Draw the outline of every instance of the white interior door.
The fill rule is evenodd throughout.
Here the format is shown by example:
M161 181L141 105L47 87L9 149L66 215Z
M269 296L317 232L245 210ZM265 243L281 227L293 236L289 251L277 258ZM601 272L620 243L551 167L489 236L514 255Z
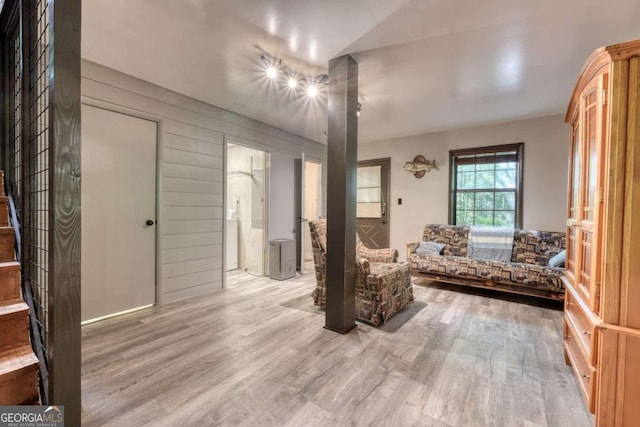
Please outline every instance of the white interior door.
M90 106L82 105L82 260L81 264L82 294L82 321L93 320L154 304L155 300L156 202L156 160L157 126L155 122Z

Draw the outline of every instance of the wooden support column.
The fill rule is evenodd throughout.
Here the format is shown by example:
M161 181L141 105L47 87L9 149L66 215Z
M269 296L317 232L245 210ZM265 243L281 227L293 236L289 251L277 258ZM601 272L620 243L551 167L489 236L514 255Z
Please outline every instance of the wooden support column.
M81 231L80 169L81 113L81 0L76 0L50 1L49 6L51 32L49 134L49 341L49 403L53 405L64 405L66 426L79 426L81 421L81 331L80 327L81 317L80 275Z
M358 66L355 60L348 55L332 59L329 63L328 128L328 144L327 245L326 328L341 333L346 333L355 327L355 291L356 269L355 249L356 231L356 189L357 167L357 109L358 87Z

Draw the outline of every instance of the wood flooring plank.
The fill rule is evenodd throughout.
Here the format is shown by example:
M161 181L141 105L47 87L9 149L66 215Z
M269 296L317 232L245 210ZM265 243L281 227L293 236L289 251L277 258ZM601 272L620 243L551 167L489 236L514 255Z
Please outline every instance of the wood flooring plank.
M324 329L324 312L313 306L311 294L316 282L312 272L286 281L275 281L238 271L229 271L226 289L83 327L83 425L136 425L163 426L242 425L331 426L339 425L420 426L584 426L592 423L569 367L565 366L562 350L562 311L461 292L440 287L414 286L415 304L378 329L361 323L350 334L342 335Z

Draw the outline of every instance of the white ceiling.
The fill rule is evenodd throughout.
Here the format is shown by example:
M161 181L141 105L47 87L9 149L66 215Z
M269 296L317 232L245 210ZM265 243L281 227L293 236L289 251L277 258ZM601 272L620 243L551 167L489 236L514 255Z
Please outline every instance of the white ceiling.
M530 2L507 0L314 0L83 0L83 57L173 90L320 142L326 142L326 97L321 96L313 100L276 88L266 80L258 47L283 60L291 69L308 74L326 73L328 59L349 52L359 63L362 112L359 122L359 141L368 141L563 112L581 66L587 55L598 46L640 38L640 2L633 0L539 0Z

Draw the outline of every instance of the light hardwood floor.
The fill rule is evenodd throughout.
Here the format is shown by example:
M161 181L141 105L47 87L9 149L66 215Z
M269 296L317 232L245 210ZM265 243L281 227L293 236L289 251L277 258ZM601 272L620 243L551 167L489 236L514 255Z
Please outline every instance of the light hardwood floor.
M306 275L280 282L236 272L228 274L228 289L83 327L82 389L83 425L150 426L276 425L299 426L371 425L390 426L586 426L593 425L570 369L564 363L561 332L562 311L461 292L452 287L414 285L416 302L379 329L363 324L345 336L323 329L324 313L313 306L310 294L316 283L311 269Z

